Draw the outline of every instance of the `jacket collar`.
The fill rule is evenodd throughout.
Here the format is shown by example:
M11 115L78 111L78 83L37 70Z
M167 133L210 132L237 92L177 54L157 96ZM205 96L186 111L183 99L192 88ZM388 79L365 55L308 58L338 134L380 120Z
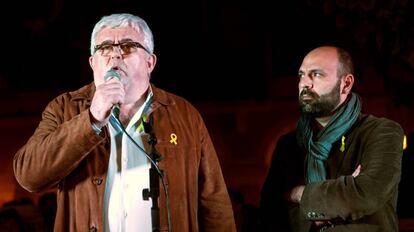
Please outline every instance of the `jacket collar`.
M153 102L158 102L163 105L174 105L175 103L174 99L169 96L167 92L159 88L155 87L155 85L151 83L151 87L153 92Z

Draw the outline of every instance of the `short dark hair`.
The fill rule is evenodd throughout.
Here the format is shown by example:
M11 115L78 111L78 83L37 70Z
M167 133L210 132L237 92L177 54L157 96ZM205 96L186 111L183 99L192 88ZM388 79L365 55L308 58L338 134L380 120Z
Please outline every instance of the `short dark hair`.
M348 74L354 74L354 67L351 55L345 50L341 48L337 48L338 58L339 63L338 65L337 74L338 78Z

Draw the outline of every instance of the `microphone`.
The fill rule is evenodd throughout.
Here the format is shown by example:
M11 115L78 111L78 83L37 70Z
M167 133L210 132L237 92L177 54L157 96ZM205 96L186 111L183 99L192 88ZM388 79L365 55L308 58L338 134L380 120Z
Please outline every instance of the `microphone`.
M112 80L110 79L115 78L119 80L120 82L121 78L121 77L118 71L112 68L108 70L104 77L104 80L107 81ZM120 104L114 104L111 112L112 116L116 118L117 119L119 119L120 110L119 105Z

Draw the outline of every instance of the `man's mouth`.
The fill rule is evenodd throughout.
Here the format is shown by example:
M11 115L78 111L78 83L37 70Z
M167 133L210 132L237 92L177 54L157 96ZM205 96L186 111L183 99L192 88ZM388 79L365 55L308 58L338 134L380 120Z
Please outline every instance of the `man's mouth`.
M314 99L312 95L306 94L302 94L301 97L302 100L313 100Z

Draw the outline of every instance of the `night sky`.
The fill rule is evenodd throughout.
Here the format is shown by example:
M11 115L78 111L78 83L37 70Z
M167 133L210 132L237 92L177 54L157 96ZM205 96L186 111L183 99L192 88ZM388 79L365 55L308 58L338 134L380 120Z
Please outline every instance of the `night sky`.
M274 1L205 0L193 1L134 1L130 0L80 1L49 0L45 1L13 1L9 7L3 7L1 44L3 49L2 69L0 69L0 79L2 94L11 98L15 92L74 90L92 81L92 73L88 63L90 34L94 25L103 15L122 12L137 14L145 19L153 31L158 62L151 80L158 86L194 101L262 100L272 98L267 86L273 80L283 77L296 77L298 68L304 55L316 46L328 44L337 45L349 50L354 57L359 79L374 76L385 80L388 92L394 93L396 104L412 104L412 96L414 61L414 29L412 15L412 3L408 1ZM403 74L396 75L395 69Z

